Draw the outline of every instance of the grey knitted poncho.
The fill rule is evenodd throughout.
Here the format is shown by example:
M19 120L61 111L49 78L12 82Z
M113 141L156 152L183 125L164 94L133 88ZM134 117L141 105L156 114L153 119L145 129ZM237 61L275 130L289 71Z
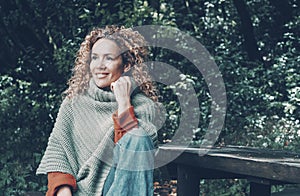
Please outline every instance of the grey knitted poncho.
M62 172L71 174L76 178L78 190L74 195L86 196L101 195L103 186L111 166L114 145L113 140L113 124L112 115L117 109L117 103L113 93L99 89L91 79L89 88L85 94L77 96L71 99L66 98L61 105L52 133L51 133L45 153L37 170L37 174L46 174L49 172ZM139 127L145 130L153 140L155 147L157 143L157 131L153 122L155 115L155 103L150 99L141 93L136 93L131 99L135 114L138 121Z

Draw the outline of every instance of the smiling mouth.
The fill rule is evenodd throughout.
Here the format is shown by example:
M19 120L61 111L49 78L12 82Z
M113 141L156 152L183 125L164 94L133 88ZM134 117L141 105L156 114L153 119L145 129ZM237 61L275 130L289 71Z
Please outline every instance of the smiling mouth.
M99 73L95 74L98 79L101 79L106 77L107 75L108 77L108 73Z

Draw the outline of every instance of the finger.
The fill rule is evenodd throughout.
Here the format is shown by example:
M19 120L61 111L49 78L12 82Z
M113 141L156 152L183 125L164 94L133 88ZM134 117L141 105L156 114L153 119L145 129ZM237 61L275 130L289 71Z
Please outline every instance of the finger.
M129 83L131 83L130 77L126 76L121 77Z
M124 87L124 85L128 86L128 80L124 77L120 77L119 79L114 82L118 85L123 85Z
M130 77L126 76L122 77L124 78L125 81L126 79L128 90L132 89L131 88L131 82Z
M112 87L114 91L118 91L123 88L121 87L124 86L125 83L124 82L122 78L120 76L120 78L113 82L112 83Z

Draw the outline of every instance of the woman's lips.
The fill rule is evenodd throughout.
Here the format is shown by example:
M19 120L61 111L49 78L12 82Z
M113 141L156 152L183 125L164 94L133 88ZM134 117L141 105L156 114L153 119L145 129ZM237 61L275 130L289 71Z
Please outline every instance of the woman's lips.
M95 74L98 79L101 79L106 77L106 75L107 77L109 73L97 73Z

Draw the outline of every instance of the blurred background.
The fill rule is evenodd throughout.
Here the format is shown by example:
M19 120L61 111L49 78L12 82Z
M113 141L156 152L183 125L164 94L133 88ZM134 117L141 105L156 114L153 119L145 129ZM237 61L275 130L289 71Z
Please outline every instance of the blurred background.
M46 147L48 138L53 126L62 98L61 94L67 87L66 82L70 76L76 52L85 35L93 27L114 24L130 27L153 24L175 27L195 38L210 52L219 68L226 86L227 108L225 124L216 145L239 145L275 149L282 149L299 152L300 146L300 49L300 16L299 1L295 0L151 0L115 0L107 1L85 0L12 0L8 1L0 0L0 118L0 190L3 195L21 195L29 191L46 191L47 180L45 176L36 176L35 171ZM194 68L187 59L173 52L159 48L150 48L150 59L170 64L182 72L180 79L173 87L158 84L163 98L161 100L167 110L166 124L159 130L159 139L161 144L171 141L180 120L180 106L177 93L172 92L172 88L189 88L191 83L197 94L201 112L201 118L198 128L191 130L194 135L191 145L200 144L210 118L210 106L211 100L207 86L200 73L195 72ZM240 180L201 180L201 195L245 195L249 188L247 182ZM160 169L156 174L156 181L162 181L169 178Z

